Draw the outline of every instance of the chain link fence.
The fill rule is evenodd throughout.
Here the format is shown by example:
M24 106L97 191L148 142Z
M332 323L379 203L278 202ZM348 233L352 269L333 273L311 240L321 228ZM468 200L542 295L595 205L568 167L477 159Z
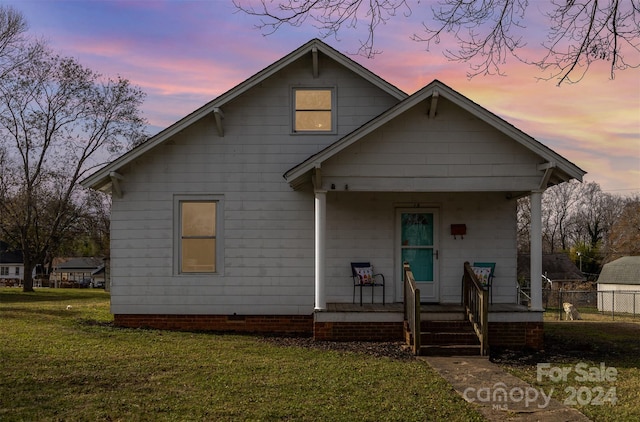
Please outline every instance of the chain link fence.
M618 291L612 290L610 291L598 291L598 310L603 313L610 313L614 318L616 314L623 314L632 316L634 319L640 312L640 291Z
M547 310L547 312L557 312L557 319L562 320L566 319L565 311L563 307L563 303L570 303L580 312L584 319L592 319L591 316L596 317L600 319L604 318L614 320L617 318L632 319L640 318L640 291L606 291L584 290L543 289L543 305Z

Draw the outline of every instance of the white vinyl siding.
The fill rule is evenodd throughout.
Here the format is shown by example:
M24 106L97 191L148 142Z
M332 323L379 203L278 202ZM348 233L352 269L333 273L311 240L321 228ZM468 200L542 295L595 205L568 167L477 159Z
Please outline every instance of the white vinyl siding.
M529 191L539 185L541 174L538 168L541 159L526 147L521 145L443 98L438 103L438 117L430 120L424 114L425 103L420 104L388 123L381 129L369 135L322 163L322 180L328 186L334 185L339 188L348 185L350 190L361 191L425 191L429 192Z
M397 103L396 99L330 61L324 62L320 79L312 79L307 60L301 60L224 106L224 137L218 137L214 119L203 118L122 169L123 198L113 197L111 236L111 307L113 313L309 315L313 311L314 295L314 192L292 190L283 178L285 172ZM216 242L216 273L180 273L178 204L180 200L218 200ZM335 116L336 132L303 132L292 136L292 91L293 87L334 87L334 102L340 105L340 114Z
M515 200L506 199L503 194L496 192L468 193L428 193L336 192L328 191L327 196L327 250L326 287L327 301L352 303L352 285L346 280L350 271L349 262L370 261L375 267L375 271L385 274L386 288L386 298L387 302L402 301L401 280L402 269L395 257L397 252L395 210L400 208L437 209L439 213L439 254L435 264L439 267L440 303L459 303L462 294L460 281L464 262L488 261L497 263L493 297L493 303L514 303L516 299L516 231ZM461 222L467 224L468 232L463 239L450 235L450 225ZM375 301L382 302L382 289L375 289Z

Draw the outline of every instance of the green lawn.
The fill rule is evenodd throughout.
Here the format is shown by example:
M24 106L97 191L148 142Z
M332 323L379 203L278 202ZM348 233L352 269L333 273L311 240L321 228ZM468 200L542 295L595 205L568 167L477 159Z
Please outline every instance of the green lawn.
M595 310L581 309L583 321L557 321L557 311L550 311L549 319L545 318L545 351L532 356L529 362L522 364L508 364L503 366L515 375L548 393L552 388L554 392L553 397L572 405L594 421L640 421L640 322L632 316L616 316L615 322L611 320L611 315L602 315ZM540 368L540 380L538 380L538 363L548 363L550 368ZM567 376L561 376L561 371L565 371Z
M437 420L484 420L453 389L423 362L394 360L351 353L280 346L249 336L122 329L112 327L108 294L98 290L60 289L38 289L36 293L26 294L15 288L0 289L0 421L27 421L78 420L93 421L202 420L320 420L324 421L381 420L414 421Z

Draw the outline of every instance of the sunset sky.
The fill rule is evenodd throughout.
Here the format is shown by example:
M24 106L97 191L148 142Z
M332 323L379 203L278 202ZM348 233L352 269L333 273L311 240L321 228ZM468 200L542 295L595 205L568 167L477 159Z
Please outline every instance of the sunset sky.
M170 1L86 1L22 0L0 2L21 11L30 25L30 34L45 39L53 49L63 55L75 57L86 66L107 76L123 76L148 93L142 110L150 123L148 132L153 135L320 34L310 25L300 28L283 27L279 32L266 37L254 27L260 20L235 11L231 0ZM438 79L511 123L587 171L585 180L598 182L606 192L624 195L640 192L640 68L617 73L612 81L606 64L593 67L579 84L557 87L555 81L541 81L536 78L544 76L539 70L511 59L503 69L507 76L483 76L467 79L468 64L452 62L443 57L441 48L455 48L445 41L427 53L425 45L410 40L410 36L421 31L421 23L430 12L423 0L408 17L403 12L376 32L377 48L383 52L371 60L357 55L350 57L410 95L431 81ZM522 55L532 60L540 57L545 31L544 22L534 0L529 8L527 28L523 30L528 45ZM355 52L366 33L346 30L335 37L323 40L343 53ZM640 63L637 53L631 62Z

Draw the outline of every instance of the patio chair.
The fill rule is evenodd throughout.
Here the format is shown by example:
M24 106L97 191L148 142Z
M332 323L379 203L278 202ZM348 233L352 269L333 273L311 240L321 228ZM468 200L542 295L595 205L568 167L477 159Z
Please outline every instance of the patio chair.
M472 268L489 269L489 273L485 280L481 280L487 287L489 291L490 299L490 303L492 303L492 284L494 276L495 269L496 263L492 262L474 262Z
M371 287L371 295L372 305L374 302L374 290L376 286L381 286L383 291L383 305L385 305L385 279L383 274L374 272L373 266L368 262L352 262L351 264L353 284L353 303L355 303L355 296L356 288L360 287L360 307L363 303L362 299L363 293L362 294L363 288Z

